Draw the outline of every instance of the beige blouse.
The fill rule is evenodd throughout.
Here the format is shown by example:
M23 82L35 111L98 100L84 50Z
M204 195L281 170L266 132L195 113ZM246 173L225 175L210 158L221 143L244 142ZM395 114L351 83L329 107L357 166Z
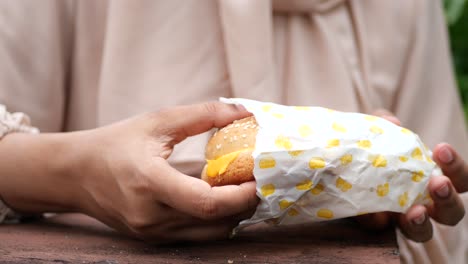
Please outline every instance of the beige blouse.
M27 112L42 131L67 131L91 128L107 124L143 112L169 106L212 100L221 97L242 97L293 105L318 105L341 110L370 113L379 107L395 112L405 126L418 133L429 146L444 141L451 143L468 159L468 144L466 128L453 78L443 14L440 1L412 0L373 1L309 0L246 0L124 1L71 1L54 0L44 1L20 0L0 2L0 101L14 111ZM466 218L455 228L437 225L434 239L424 244L411 243L399 234L398 239L403 263L468 263L468 246L465 242L468 235L468 219ZM170 160L175 167L186 173L197 175L203 164L203 150L207 138L205 134L190 139L179 145Z

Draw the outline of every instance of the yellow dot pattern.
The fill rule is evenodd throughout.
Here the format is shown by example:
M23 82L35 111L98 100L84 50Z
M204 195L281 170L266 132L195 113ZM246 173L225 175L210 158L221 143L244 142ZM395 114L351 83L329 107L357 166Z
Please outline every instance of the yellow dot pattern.
M297 157L304 153L304 151L302 150L297 150L295 151L288 151L289 155L291 155L293 157Z
M353 160L353 158L352 154L347 154L343 155L340 159L340 161L342 165L346 165L350 164Z
M384 132L384 130L378 126L374 125L375 126L371 126L369 130L373 133L376 134L383 134Z
M273 194L275 191L275 186L272 184L266 184L261 187L261 194L265 197L266 197Z
M263 105L262 107L262 111L267 112L268 112L272 109L272 105Z
M347 131L347 129L342 125L337 123L333 123L332 125L332 129L338 132L342 133L346 133Z
M403 128L402 127L401 132L408 135L411 135L412 133L409 129Z
M288 215L293 217L299 215L299 213L296 209L292 208L288 211Z
M372 158L371 157L371 161L373 166L378 168L379 167L385 167L387 166L387 162L386 158L382 155L378 155Z
M318 195L324 190L324 186L322 184L318 183L314 188L309 191L314 195Z
M399 160L402 162L407 162L409 158L405 156L399 156Z
M305 138L309 136L313 133L312 128L311 130L310 126L306 125L301 125L298 130L299 130L299 132L300 136Z
M376 192L379 197L383 197L387 195L389 192L390 186L389 188L389 184L387 181L387 183L380 185L377 186L376 191Z
M358 147L363 149L367 149L371 148L372 144L370 140L359 140L357 143Z
M435 162L428 156L426 156L426 161L432 164Z
M418 171L413 173L412 174L412 181L416 182L420 182L423 178L424 176L424 172L422 171Z
M279 135L275 140L275 146L278 146L276 147L288 150L292 149L292 144L290 139L289 138L282 135Z
M351 184L345 180L340 177L338 177L335 183L336 187L342 191L342 192L346 192L352 188L352 184Z
M284 117L284 115L280 113L273 113L272 116L279 119L283 119Z
M411 157L418 160L423 160L422 152L420 148L415 148L411 154Z
M430 203L433 203L433 200L429 193L426 193L426 196L423 198L426 200Z
M319 209L316 214L317 216L318 217L328 219L332 219L334 217L334 213L330 209L322 208L323 209Z
M422 193L418 193L417 197L416 198L417 201L419 201L423 199L423 194Z
M398 199L399 203L400 206L403 207L407 204L408 200L408 194L409 193L405 192L401 195L400 195Z
M311 188L313 184L313 182L309 179L308 179L304 180L304 181L297 184L296 185L296 189L299 190L304 191L302 190L307 190L311 189Z
M328 140L327 144L327 148L329 148L336 147L340 145L340 140L338 139L331 139L329 140Z
M309 167L314 170L315 169L320 169L325 167L326 165L326 163L323 158L315 157L317 158L312 158L309 162Z
M309 111L310 109L310 107L304 106L294 106L294 109L300 111Z
M284 199L280 201L279 204L280 209L282 210L286 209L292 205L294 204L292 203L294 202L290 201Z
M268 158L262 158L259 162L259 166L261 169L265 169L274 168L276 165L276 160L274 158L270 157Z
M364 118L365 120L373 122L374 121L378 120L378 117L370 115L365 115Z

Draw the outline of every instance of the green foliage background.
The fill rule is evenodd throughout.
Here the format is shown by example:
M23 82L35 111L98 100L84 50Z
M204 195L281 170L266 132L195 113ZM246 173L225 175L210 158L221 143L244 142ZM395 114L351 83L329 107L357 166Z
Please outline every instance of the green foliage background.
M449 31L454 64L456 73L458 86L464 104L465 114L468 121L468 7L467 0L444 0L444 5Z

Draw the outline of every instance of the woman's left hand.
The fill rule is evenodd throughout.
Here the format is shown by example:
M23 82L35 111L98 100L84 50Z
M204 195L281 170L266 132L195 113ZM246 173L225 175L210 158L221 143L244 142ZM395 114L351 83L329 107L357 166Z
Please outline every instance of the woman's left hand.
M453 148L453 147L446 143L441 143L436 146L433 151L433 159L440 167L444 175L435 176L430 179L428 186L428 190L433 202L432 204L427 206L421 205L415 205L408 210L406 214L392 213L384 212L360 216L356 218L363 226L373 229L381 229L387 227L392 223L396 224L407 238L417 242L424 242L430 240L433 234L433 229L432 222L428 219L432 218L436 222L447 225L454 226L463 219L465 212L464 206L459 194L468 191L468 165ZM400 126L400 121L393 115L387 111L380 110L373 113Z

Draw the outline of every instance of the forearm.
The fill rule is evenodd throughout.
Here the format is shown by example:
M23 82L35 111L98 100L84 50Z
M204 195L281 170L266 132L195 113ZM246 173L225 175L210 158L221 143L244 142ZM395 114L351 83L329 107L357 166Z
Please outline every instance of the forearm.
M20 212L36 213L41 212L52 212L75 211L79 210L81 196L78 169L82 161L79 149L84 147L75 139L80 138L79 133L45 134L35 135L19 133L8 134L0 142L0 196L10 207Z

